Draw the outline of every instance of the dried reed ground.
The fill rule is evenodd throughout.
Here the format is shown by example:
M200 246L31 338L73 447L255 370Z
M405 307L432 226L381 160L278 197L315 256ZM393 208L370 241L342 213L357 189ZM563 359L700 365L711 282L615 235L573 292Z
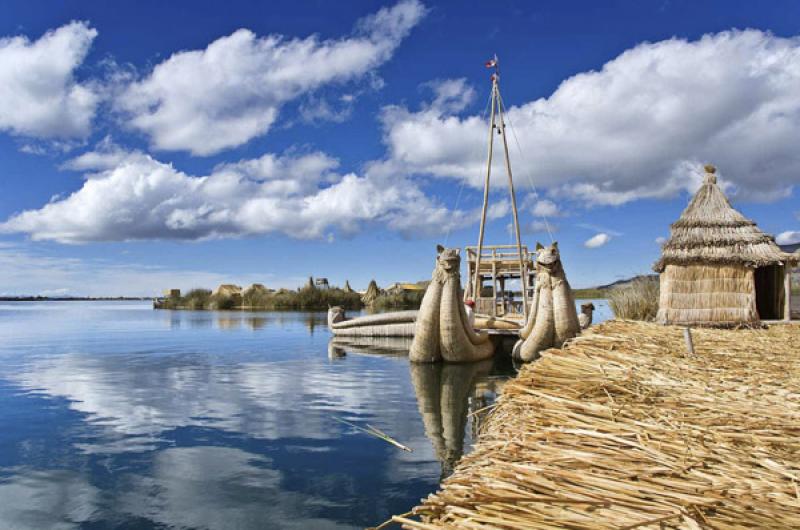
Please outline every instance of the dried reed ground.
M517 378L508 383L473 452L464 458L439 492L428 497L414 510L417 517L394 517L394 521L415 529L521 529L684 528L688 529L775 528L800 528L800 325L783 325L764 330L693 330L696 355L686 354L681 328L629 321L614 321L597 326L560 350L548 350L540 360L523 368Z

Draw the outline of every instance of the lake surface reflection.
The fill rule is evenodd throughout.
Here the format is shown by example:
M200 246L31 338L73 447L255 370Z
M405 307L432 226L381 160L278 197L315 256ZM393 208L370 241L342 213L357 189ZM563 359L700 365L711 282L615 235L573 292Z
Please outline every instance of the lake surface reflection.
M478 416L468 414L491 403L501 383L513 370L508 360L465 365L415 366L408 363L404 341L365 343L330 340L323 313L154 312L148 303L0 303L0 528L28 529L111 528L291 528L304 529L363 528L403 512L433 490L471 443ZM360 425L372 424L413 449L411 454L342 423L339 418Z

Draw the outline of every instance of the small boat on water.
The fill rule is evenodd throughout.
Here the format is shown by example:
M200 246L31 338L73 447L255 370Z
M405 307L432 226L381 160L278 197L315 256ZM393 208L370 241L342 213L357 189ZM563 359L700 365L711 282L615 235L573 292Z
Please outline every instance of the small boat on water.
M414 337L416 321L419 311L414 310L368 315L347 320L343 307L335 306L328 309L328 327L335 336L352 337Z

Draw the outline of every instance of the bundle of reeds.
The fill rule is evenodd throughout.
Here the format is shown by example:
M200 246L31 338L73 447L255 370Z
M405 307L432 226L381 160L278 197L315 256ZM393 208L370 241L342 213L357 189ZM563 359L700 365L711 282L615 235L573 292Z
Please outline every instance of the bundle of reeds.
M615 287L610 290L608 296L609 304L616 317L622 319L651 321L655 319L659 308L659 279L651 277L640 277L627 284Z
M694 330L695 355L686 352L681 328L632 321L611 321L571 341L561 350L547 350L538 362L524 367L516 379L508 382L472 453L464 458L439 492L425 499L412 516L392 518L406 528L425 529L663 529L800 528L800 348L800 326L785 325L763 330Z

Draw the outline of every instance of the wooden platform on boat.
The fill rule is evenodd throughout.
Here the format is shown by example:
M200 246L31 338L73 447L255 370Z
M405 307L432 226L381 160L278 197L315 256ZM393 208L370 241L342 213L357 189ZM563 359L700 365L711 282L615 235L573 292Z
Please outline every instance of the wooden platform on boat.
M471 289L471 296L475 302L477 312L498 317L514 315L522 316L522 291L513 292L505 289L515 283L524 282L528 289L528 297L532 297L534 263L535 253L529 251L526 245L518 248L514 245L486 245L481 249L480 260L478 260L478 247L468 245L464 250L467 257L468 284ZM476 291L474 284L477 276L479 286ZM520 262L520 253L523 257Z
M458 465L453 475L409 514L392 518L404 528L426 530L453 529L666 529L800 528L800 325L778 325L763 329L733 330L693 329L695 354L687 353L682 328L627 321L610 321L569 342L563 350L547 350L539 361L526 366L508 384L483 428L477 446Z
M484 314L475 314L475 327L476 331L488 333L489 335L498 336L518 337L520 330L523 326L523 319L522 315L516 314L503 317L495 317Z

